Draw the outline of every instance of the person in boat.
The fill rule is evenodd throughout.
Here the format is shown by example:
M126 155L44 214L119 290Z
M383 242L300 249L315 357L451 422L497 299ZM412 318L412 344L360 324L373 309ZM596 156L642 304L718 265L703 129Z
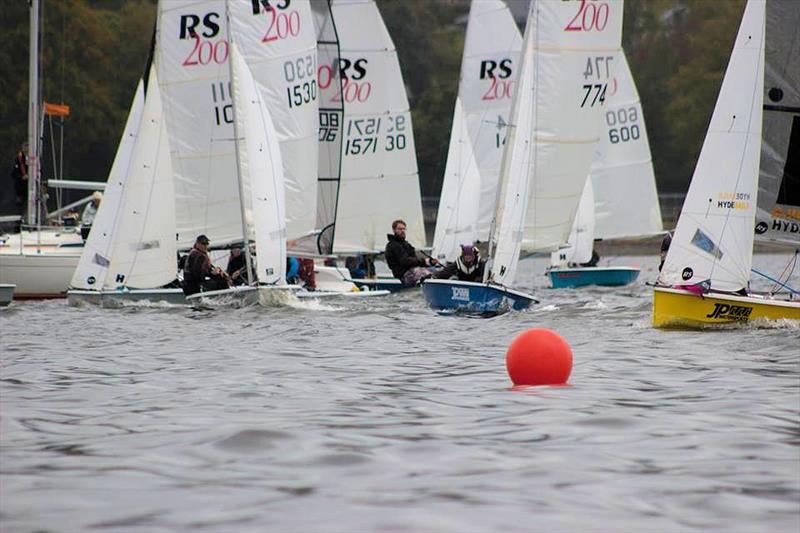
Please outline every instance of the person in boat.
M477 247L468 243L467 245L461 245L461 252L454 262L450 262L442 269L434 274L433 278L440 279L456 279L460 281L478 282L482 282L485 266L485 259L482 259L479 251Z
M441 264L435 258L427 257L417 252L413 246L406 241L406 222L399 219L392 223L393 234L387 234L388 242L385 249L385 255L386 261L395 278L399 279L406 286L414 286L433 275L435 271L432 267Z
M347 257L345 261L345 267L347 268L352 279L360 279L368 277L368 266L364 254L360 254L355 256Z
M665 236L661 243L660 258L660 262L658 270L661 271L665 261L667 254L671 244L672 237L672 233L668 232Z
M212 265L208 252L210 241L205 235L199 235L196 240L194 245L186 259L184 267L183 291L186 296L203 291L209 291L225 289L232 286L227 274L218 267Z
M85 241L88 237L89 233L94 220L97 214L103 195L101 191L95 191L92 196L91 200L86 205L81 216L81 236Z
M232 248L228 260L226 272L234 285L242 285L247 284L246 257L241 248Z
M286 265L286 282L293 285L301 285L307 290L312 291L316 289L316 276L313 259L287 256Z
M13 164L11 175L13 180L15 192L15 200L23 216L26 208L28 193L28 160L27 155L29 143L25 142L21 144L21 149L16 153Z

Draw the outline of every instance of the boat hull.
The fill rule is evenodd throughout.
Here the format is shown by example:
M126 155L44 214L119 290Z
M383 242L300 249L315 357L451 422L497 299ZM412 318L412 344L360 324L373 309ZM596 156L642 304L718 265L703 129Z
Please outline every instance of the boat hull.
M359 278L357 279L352 279L352 281L358 288L373 291L380 291L399 292L418 288L415 286L411 286L403 285L400 280L393 278Z
M71 289L66 292L69 305L76 306L87 304L96 305L104 307L119 307L127 304L164 303L175 305L186 304L186 298L182 290L178 288L171 289L140 289L95 291L89 290Z
M16 285L15 299L31 299L64 298L80 258L80 253L52 252L34 253L26 250L25 254L0 252L0 283Z
M576 268L553 268L548 271L548 275L550 279L553 288L566 288L588 286L592 285L605 286L623 286L634 282L638 277L640 272L640 268L630 267L580 267Z
M533 296L498 285L459 281L455 280L442 280L431 279L423 281L422 291L427 303L431 308L439 310L449 310L461 312L481 314L495 314L513 310L522 310L537 302Z
M742 296L715 294L699 295L679 289L656 287L654 291L653 306L653 326L657 328L701 328L763 320L770 321L787 319L800 321L800 301L774 300L750 296Z
M260 303L259 291L257 287L247 286L235 286L230 288L196 293L186 297L186 303L195 306L202 306L205 304L212 304L215 306L223 306L228 305L236 307L254 305Z
M14 295L15 285L11 284L0 284L0 307L9 305L13 299Z

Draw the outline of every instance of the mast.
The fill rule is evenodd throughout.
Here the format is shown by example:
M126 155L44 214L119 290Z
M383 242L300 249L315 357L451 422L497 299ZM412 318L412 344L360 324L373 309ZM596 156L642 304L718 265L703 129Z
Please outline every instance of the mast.
M28 152L27 156L28 178L27 223L32 226L38 224L39 220L38 198L40 177L39 158L39 76L38 68L39 54L39 20L40 0L30 0L30 41L29 64L29 97L28 120Z
M233 117L234 142L236 157L236 172L239 189L239 200L241 215L242 230L248 285L252 284L252 262L250 254L250 248L247 233L247 226L244 199L244 193L245 193L241 176L240 151L237 112L234 98L231 99L232 105L231 106ZM230 0L225 0L226 20L226 28L228 47L228 57L229 77L230 83L232 86L234 82L233 67L231 57L231 53L233 45L232 34L230 29L231 25L230 8Z

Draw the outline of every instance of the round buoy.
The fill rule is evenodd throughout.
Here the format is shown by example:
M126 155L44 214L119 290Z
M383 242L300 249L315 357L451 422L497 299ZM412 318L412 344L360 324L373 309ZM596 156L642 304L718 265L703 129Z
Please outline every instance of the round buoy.
M571 373L573 360L571 347L564 338L554 331L542 328L534 328L526 331L517 336L509 346L506 356L506 365L508 373L514 385L561 385L566 383Z

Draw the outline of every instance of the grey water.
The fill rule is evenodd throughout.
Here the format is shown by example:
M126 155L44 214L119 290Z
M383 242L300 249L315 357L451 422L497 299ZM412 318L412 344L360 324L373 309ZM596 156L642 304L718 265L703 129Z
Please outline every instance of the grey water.
M498 531L800 531L800 326L779 321L764 329L745 326L723 331L663 331L650 328L651 290L642 282L654 280L656 260L650 257L617 258L614 264L642 264L640 282L625 288L547 289L542 258L522 261L518 287L532 289L542 302L532 309L488 319L442 316L427 308L419 291L364 301L305 303L282 309L253 308L197 310L182 307L70 308L64 301L16 302L0 312L0 529L4 532L51 531ZM504 364L505 349L516 334L534 326L555 329L572 345L575 363L568 386L512 389ZM788 258L758 254L755 268L779 273Z

